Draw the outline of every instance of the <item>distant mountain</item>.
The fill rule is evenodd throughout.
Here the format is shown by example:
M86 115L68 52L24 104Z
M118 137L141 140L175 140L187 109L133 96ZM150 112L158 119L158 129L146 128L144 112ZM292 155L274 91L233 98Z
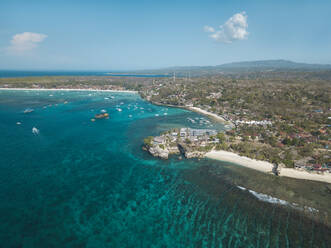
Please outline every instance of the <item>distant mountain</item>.
M222 68L246 68L275 69L331 69L331 65L323 64L317 64L299 63L287 60L261 60L259 61L253 61L239 62L229 63L217 66L215 67Z
M172 67L155 70L143 70L146 72L162 74L171 74L175 72L179 76L186 76L189 72L192 77L193 76L213 75L222 74L259 73L271 72L302 71L310 71L314 72L318 71L331 70L331 65L325 64L317 64L299 63L291 61L285 60L262 60L258 61L250 61L229 63L220 65L212 66L188 66Z

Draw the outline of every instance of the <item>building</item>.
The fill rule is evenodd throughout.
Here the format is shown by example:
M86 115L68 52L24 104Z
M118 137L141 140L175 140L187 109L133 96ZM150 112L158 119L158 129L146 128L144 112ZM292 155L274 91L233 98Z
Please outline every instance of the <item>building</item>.
M180 136L183 137L191 136L192 137L208 136L212 136L217 134L217 131L212 129L197 129L185 128L181 128L180 131Z
M165 144L165 138L161 136L157 136L156 138L155 136L153 140L154 144L158 145L163 144Z

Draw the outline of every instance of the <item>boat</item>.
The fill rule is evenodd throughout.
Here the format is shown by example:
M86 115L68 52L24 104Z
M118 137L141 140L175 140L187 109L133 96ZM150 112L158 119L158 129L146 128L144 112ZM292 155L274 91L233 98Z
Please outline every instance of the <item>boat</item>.
M35 127L32 128L32 132L34 135L38 135L39 134L39 130Z
M30 113L34 111L34 109L28 108L24 110L25 115L26 113Z
M95 119L100 119L109 118L109 114L107 113L99 113L101 114L96 114L95 117Z

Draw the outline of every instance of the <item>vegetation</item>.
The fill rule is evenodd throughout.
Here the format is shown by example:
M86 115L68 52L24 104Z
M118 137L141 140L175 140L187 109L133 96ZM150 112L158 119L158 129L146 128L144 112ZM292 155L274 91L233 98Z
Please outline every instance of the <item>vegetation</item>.
M149 146L153 145L152 144L153 138L154 137L150 136L146 138L145 138L143 142L144 142L144 145Z
M225 134L218 134L217 137L220 142L215 149L231 150L252 158L281 163L287 167L295 167L296 161L300 161L305 158L312 157L305 165L307 169L323 170L328 167L331 171L330 158L331 137L330 133L331 99L331 77L316 77L326 72L310 72L295 72L291 71L288 78L282 73L265 74L254 77L245 77L213 76L204 78L184 79L179 79L175 82L169 79L163 79L143 87L142 94L147 100L160 104L168 104L185 107L194 106L214 113L233 123L235 128ZM294 74L298 76L292 78Z

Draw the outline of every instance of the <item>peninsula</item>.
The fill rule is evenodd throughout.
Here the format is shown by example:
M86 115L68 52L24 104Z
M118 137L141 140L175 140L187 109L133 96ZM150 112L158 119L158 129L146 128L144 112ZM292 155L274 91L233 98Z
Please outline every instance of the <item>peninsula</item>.
M221 132L218 133L216 130L206 129L181 128L179 129L173 129L163 133L161 135L154 137L150 136L144 139L143 149L149 152L152 156L164 159L168 159L170 155L177 155L181 158L201 158L205 157L209 158L238 164L242 166L262 172L271 174L299 179L303 179L331 183L331 168L329 168L322 173L318 171L309 171L301 169L286 168L286 164L273 161L264 161L238 155L231 147L237 143L236 141L230 141L229 136Z

